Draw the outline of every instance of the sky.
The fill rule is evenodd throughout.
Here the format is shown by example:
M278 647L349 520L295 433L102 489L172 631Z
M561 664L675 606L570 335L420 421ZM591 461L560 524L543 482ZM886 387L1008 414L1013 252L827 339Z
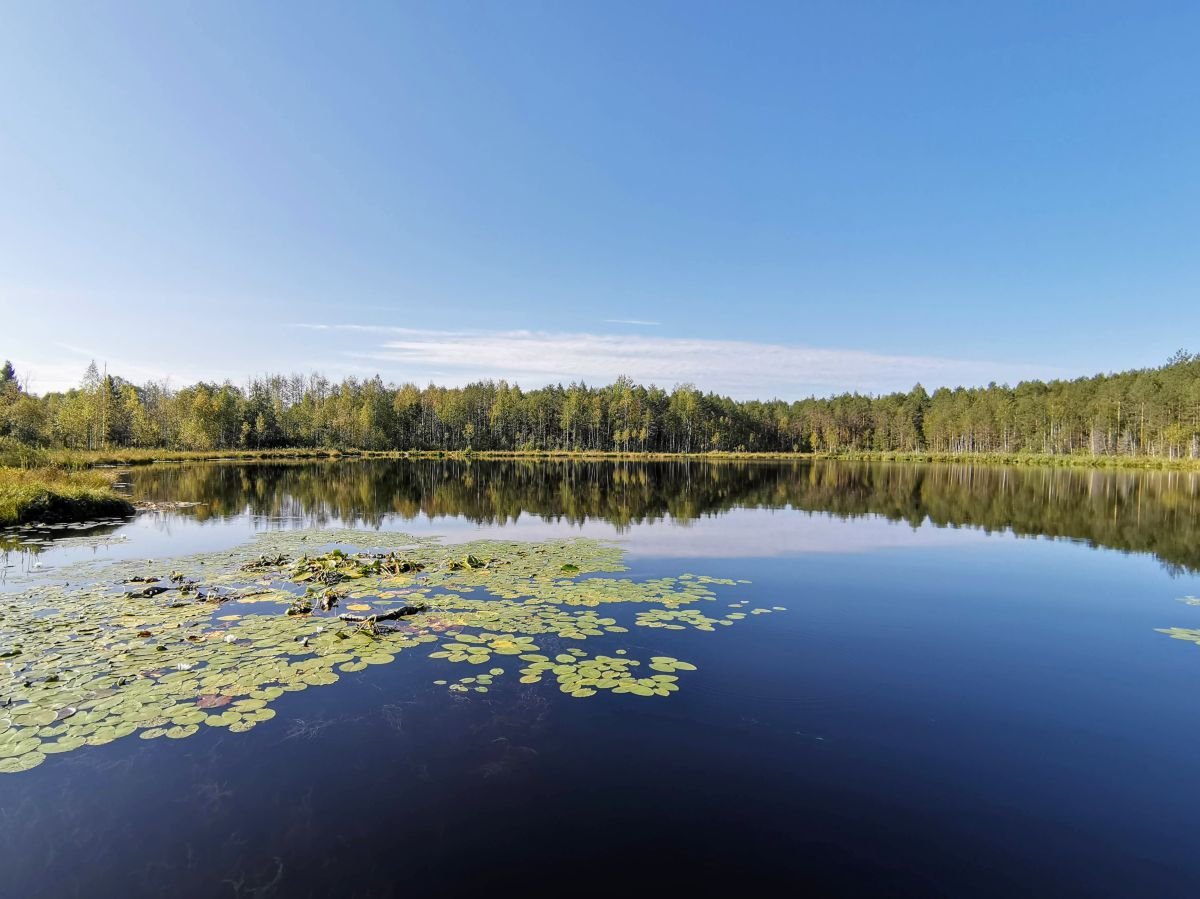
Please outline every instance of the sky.
M36 393L76 385L90 359L133 381L167 379L171 385L298 371L451 385L495 377L533 387L552 382L607 383L622 374L667 388L685 382L745 399L1077 376L1162 363L1178 347L1200 347L1200 3L1019 2L521 2L0 3L0 350Z

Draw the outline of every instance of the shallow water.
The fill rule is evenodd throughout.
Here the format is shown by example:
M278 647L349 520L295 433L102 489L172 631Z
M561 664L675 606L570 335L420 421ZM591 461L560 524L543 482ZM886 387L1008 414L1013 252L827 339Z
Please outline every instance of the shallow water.
M1200 593L1200 479L1188 474L823 463L818 465L412 463L350 462L260 466L218 464L135 468L127 478L137 498L205 503L177 513L148 513L96 540L9 553L3 589L12 595L58 581L79 560L159 559L236 547L266 530L346 526L468 541L491 537L535 541L578 535L618 540L635 581L695 572L751 583L715 589L722 614L731 602L788 609L711 632L638 629L602 639L640 657L666 653L697 665L670 697L566 696L551 682L528 685L500 677L487 694L452 694L432 681L466 673L418 648L330 684L282 696L276 717L243 734L209 727L181 741L125 738L56 755L30 771L0 775L0 893L16 896L328 896L457 895L476 890L559 895L625 889L700 893L774 885L812 895L1194 895L1198 852L1200 648L1156 629L1200 626L1200 608L1178 600Z

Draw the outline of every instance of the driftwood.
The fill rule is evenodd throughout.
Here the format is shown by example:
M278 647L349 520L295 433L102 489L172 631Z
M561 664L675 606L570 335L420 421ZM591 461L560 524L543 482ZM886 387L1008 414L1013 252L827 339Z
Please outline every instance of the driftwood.
M406 605L389 611L368 615L362 615L351 613L342 613L339 618L348 622L369 623L388 621L415 614L425 610L425 606L412 606Z
M229 601L239 601L246 598L272 592L271 588L250 588L221 592L225 588L213 587L206 593L198 591L196 595L200 601L217 604L222 604Z

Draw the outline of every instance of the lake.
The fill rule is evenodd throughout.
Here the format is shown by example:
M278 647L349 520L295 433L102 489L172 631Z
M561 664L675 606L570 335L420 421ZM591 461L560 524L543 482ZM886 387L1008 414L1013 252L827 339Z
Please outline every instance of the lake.
M129 522L5 535L0 651L8 651L0 746L13 770L0 774L0 861L4 896L340 896L705 893L776 888L807 895L1075 896L1195 896L1200 798L1200 646L1162 631L1199 628L1200 477L1194 473L837 462L833 463L349 461L272 464L210 463L137 467L121 475L133 497L159 505ZM376 634L337 617L353 607L376 619Z

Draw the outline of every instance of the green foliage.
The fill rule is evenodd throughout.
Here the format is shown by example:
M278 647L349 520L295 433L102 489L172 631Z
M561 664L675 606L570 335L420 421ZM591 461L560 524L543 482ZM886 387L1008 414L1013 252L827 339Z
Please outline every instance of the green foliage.
M24 443L11 436L0 437L0 467L19 468L27 468L42 467L48 465L48 454L41 448Z
M1092 457L1200 458L1200 358L1181 351L1161 367L1073 380L936 389L931 396L920 384L907 392L876 396L849 393L827 398L738 402L683 384L669 391L621 378L604 388L575 384L525 391L504 381L486 381L455 388L386 385L379 377L331 382L319 375L259 378L244 389L229 384L200 383L174 391L156 383L137 386L90 366L79 389L34 398L21 391L15 372L0 377L0 432L30 445L83 449L150 447L200 451L259 450L282 447L473 452L485 451L666 453L769 452L857 453L862 452L1076 455Z

